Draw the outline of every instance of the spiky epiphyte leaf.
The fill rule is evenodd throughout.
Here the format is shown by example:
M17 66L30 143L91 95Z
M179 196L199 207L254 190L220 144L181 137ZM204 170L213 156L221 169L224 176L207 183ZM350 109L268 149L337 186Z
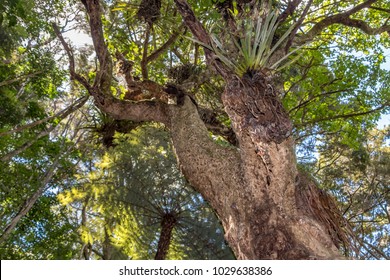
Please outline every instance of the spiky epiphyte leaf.
M295 61L296 59L290 61L279 67L281 63L302 48L302 46L288 53L274 63L270 65L270 58L288 37L294 28L294 25L287 29L275 43L273 42L278 25L278 12L272 11L265 15L259 15L257 19L249 18L238 21L238 40L236 34L230 33L227 40L222 40L212 33L211 38L211 45L206 45L194 39L193 40L214 52L218 59L237 75L241 77L248 72L259 71L263 69L278 71ZM238 59L232 58L231 52L232 46L238 54Z

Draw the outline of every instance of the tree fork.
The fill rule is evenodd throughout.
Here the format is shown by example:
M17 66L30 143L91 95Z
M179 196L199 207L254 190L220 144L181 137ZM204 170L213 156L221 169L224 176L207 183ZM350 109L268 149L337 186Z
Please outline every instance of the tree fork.
M296 179L298 175L291 132L291 122L277 98L277 94L264 73L260 73L256 78L238 80L228 75L222 64L213 59L214 54L209 51L205 53L209 64L214 66L224 77L227 85L223 98L225 108L232 122L239 144L239 150L235 147L226 148L220 146L213 141L193 102L185 95L181 105L171 105L154 102L143 102L135 103L118 100L107 94L110 78L105 74L112 73L112 65L102 34L98 1L86 0L93 40L100 63L99 76L90 92L101 109L116 119L127 119L135 121L156 121L164 123L169 129L180 169L191 184L211 205L222 222L225 231L225 235L237 258L242 259L337 259L341 256L322 223L304 211L299 210L296 198L297 190ZM208 43L209 36L195 17L185 0L174 0L186 24L200 41Z

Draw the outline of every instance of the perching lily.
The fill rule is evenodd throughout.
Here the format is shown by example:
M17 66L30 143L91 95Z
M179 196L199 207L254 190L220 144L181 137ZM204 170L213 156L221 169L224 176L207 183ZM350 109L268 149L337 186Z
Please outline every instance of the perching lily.
M232 38L227 43L233 42L239 54L238 59L232 60L227 50L232 48L229 46L225 46L213 33L211 36L211 45L206 45L194 39L193 40L212 51L227 67L241 77L246 73L254 71L258 71L266 68L274 71L278 71L294 62L299 56L280 67L278 66L295 52L302 48L302 45L282 57L277 61L271 65L268 65L271 57L291 33L294 28L293 24L278 40L274 45L272 45L274 36L278 26L277 20L278 16L276 12L272 11L264 17L259 16L257 20L247 19L239 23L238 26L242 26L241 31L239 28L238 32L244 35L238 40L231 35Z

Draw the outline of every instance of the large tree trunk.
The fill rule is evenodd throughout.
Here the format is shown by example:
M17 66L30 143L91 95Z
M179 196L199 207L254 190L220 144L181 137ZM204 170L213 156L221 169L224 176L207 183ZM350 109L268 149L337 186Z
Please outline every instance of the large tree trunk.
M218 147L206 139L205 128L196 114L196 108L188 98L185 103L176 113L170 128L176 153L183 172L193 186L208 200L219 216L225 230L225 236L238 259L336 259L341 257L334 243L324 227L304 211L298 209L297 198L301 197L296 193L300 182L296 166L293 141L290 136L291 124L279 101L270 82L258 76L260 80L253 83L232 78L226 88L223 98L225 108L231 119L239 144L239 148L236 153ZM204 171L200 166L207 166ZM301 203L299 207L307 207ZM207 159L208 155L214 159Z
M94 98L97 106L117 120L154 121L163 123L170 130L173 146L177 156L180 169L195 189L200 192L217 213L225 230L225 237L238 259L337 259L341 257L326 225L327 218L326 213L319 219L315 213L323 212L324 208L315 206L319 201L308 199L304 196L315 191L315 187L306 192L305 180L301 180L297 170L294 149L294 142L291 136L291 122L278 99L277 94L267 73L258 72L240 79L233 75L229 76L210 51L205 49L206 58L224 77L227 84L222 100L229 116L238 141L238 147L221 147L211 139L205 124L199 116L197 107L188 96L184 95L176 105L169 105L162 102L133 102L115 99L110 93L112 61L104 40L100 14L99 2L94 0L83 0L90 18L90 24L94 45L100 64L100 68L93 86L89 85L85 79L75 73L72 61L72 54L68 52L72 77L84 85ZM207 44L209 39L208 35L184 0L174 0L187 25L198 40ZM63 39L64 49L69 49ZM156 93L162 90L156 87Z
M245 186L236 207L239 211L235 211L235 222L228 222L227 227L226 238L235 249L238 259L333 259L338 257L338 252L332 241L319 224L309 217L302 215L297 206L296 199L296 193L299 180L296 164L294 145L291 135L292 124L279 100L274 86L266 74L258 72L252 77L246 77L242 80L232 77L227 84L223 99L226 111L230 117L239 142L242 174Z

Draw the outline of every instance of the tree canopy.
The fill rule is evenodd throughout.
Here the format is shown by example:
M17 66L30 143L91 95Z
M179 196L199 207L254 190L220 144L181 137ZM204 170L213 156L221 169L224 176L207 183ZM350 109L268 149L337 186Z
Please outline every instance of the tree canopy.
M390 50L390 2L382 0L320 1L312 0L232 1L139 0L135 1L95 0L4 0L0 4L0 255L2 259L281 259L333 258L390 259L390 146L390 126L376 127L380 117L390 113L390 70L384 66ZM77 45L77 32L88 34L93 44Z

